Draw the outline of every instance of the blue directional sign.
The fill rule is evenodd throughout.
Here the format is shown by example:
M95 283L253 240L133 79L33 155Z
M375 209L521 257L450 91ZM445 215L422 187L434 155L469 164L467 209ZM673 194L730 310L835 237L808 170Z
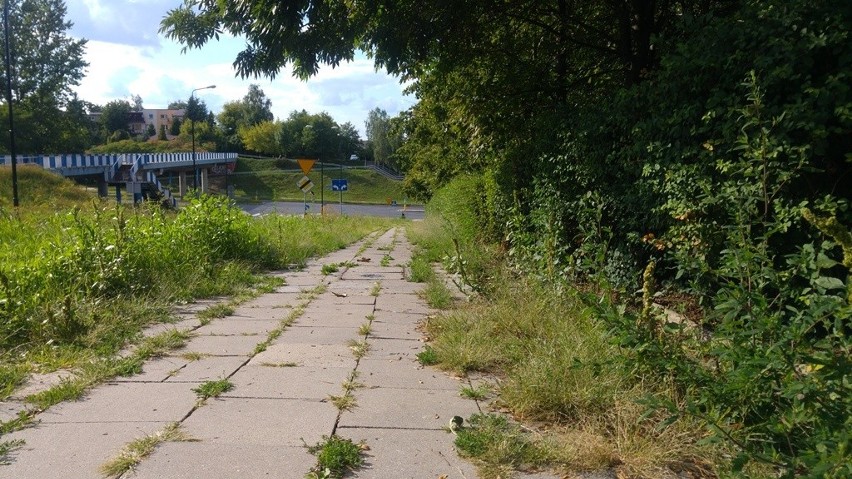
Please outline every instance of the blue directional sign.
M332 191L348 191L348 179L332 179L332 186L331 184Z

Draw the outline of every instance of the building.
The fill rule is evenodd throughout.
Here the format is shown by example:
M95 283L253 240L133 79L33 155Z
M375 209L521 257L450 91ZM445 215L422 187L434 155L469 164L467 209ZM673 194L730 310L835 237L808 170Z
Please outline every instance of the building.
M144 109L142 112L145 124L154 126L155 130L158 134L162 125L164 125L167 133L175 119L180 119L182 122L185 115L185 109Z

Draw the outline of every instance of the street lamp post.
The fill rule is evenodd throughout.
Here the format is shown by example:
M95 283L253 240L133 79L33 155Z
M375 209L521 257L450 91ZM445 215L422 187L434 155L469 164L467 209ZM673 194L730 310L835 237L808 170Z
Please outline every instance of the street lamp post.
M194 127L195 123L195 119L190 118L191 124L192 157L192 163L193 167L194 179L193 187L196 193L196 198L199 194L198 189L198 184L199 180L198 175L198 171L196 163L195 136ZM212 89L216 88L216 84L198 88L192 90L190 99L190 103L193 103L194 93L197 91L207 89ZM189 113L189 105L187 105L187 117Z

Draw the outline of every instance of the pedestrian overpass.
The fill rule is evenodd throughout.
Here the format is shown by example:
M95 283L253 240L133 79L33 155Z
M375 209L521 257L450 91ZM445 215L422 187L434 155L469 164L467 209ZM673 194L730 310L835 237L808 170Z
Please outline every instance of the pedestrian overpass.
M159 180L166 176L176 175L178 180L178 196L182 197L186 195L190 186L187 180L187 175L192 177L195 169L198 170L199 181L198 188L201 192L208 192L210 174L225 175L233 172L237 158L237 153L196 153L193 161L193 153L139 153L95 155L85 154L31 155L16 156L17 164L35 164L65 177L93 179L97 181L99 195L108 196L110 186L115 186L116 200L121 201L121 186L126 187L127 194L132 196L135 203L146 197L158 197L173 205L177 202L174 193ZM11 166L11 155L0 156L0 165Z

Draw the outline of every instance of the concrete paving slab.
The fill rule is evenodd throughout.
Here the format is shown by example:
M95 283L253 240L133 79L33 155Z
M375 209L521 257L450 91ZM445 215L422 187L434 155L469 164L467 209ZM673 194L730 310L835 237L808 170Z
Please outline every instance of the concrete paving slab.
M424 304L415 297L408 295L390 295L380 294L377 300L375 307L376 311L384 311L398 313L417 314L426 315L435 313L435 311Z
M335 282L329 286L329 290L340 293L366 295L370 295L375 282L361 281L350 281L343 279Z
M96 422L90 423L56 424L39 424L33 427L4 436L4 440L21 439L25 441L24 446L13 453L9 465L0 466L0 477L20 479L88 479L104 477L97 471L101 464L116 456L126 444L137 438L162 430L168 423L146 422L139 423L117 422Z
M91 391L80 400L61 403L36 416L43 424L58 423L118 422L167 422L180 420L196 404L197 398L190 385L184 384L154 383L107 383Z
M373 320L371 324L371 329L370 338L375 339L394 339L421 340L424 335L416 329L416 323L412 322L398 323L387 322L385 321Z
M334 317L313 315L309 316L306 315L297 319L292 326L309 327L316 327L321 328L325 327L342 328L347 328L354 331L367 321L366 315L362 316L349 315Z
M411 431L388 429L338 429L339 434L356 442L362 441L370 448L365 455L365 463L349 477L376 479L434 479L438 478L457 479L473 479L477 477L475 469L471 464L460 459L453 446L455 435L444 431Z
M364 305L373 306L375 303L376 297L369 294L354 294L347 292L342 293L335 291L333 287L329 289L339 294L346 294L343 297L332 294L330 297L330 302L336 306L341 307L352 305Z
M374 360L364 358L359 362L358 373L358 380L368 388L383 387L387 388L420 390L424 389L454 391L458 393L462 387L466 386L467 382L459 378L449 376L445 373L431 368L426 368L416 363L410 362L400 363L396 361Z
M184 348L176 351L172 354L178 355L188 352L194 352L216 356L247 356L251 354L258 343L262 342L265 338L257 336L197 336L189 340Z
M19 412L26 411L28 408L27 404L22 401L16 400L7 400L3 401L0 401L0 421L6 422L14 419L18 417Z
M278 344L311 344L334 345L346 344L349 340L362 340L364 336L358 335L357 328L351 327L338 327L318 325L303 326L297 323L286 330L275 342ZM366 319L362 322L367 323Z
M460 398L458 391L440 390L419 390L384 388L358 389L355 394L358 407L341 415L340 427L374 427L385 428L442 430L453 416L458 415L466 418L479 411L475 401Z
M195 334L200 335L213 335L217 336L228 335L261 335L265 336L268 332L280 326L281 321L276 319L263 319L251 320L229 321L227 317L212 322L195 330Z
M195 361L191 361L182 368L168 378L165 382L190 382L197 383L226 378L238 370L244 363L248 361L248 357L236 356L226 356L224 357L212 356Z
M352 371L352 367L328 367L296 365L291 367L264 366L261 362L260 365L247 365L230 379L235 388L220 397L229 398L311 399L317 401L327 399L329 395L341 395L342 383L349 379ZM266 363L270 364L283 364L281 363Z
M162 323L148 326L142 331L143 337L152 337L172 330L185 331L191 331L199 327L201 324L197 318L193 317L192 318L179 321L175 323Z
M203 442L162 443L152 456L142 462L134 473L127 475L126 479L197 479L201 477L208 479L261 478L280 478L284 477L301 478L316 464L316 458L303 447L291 447L239 444L210 444Z
M283 293L280 292L265 294L258 297L242 305L241 308L247 308L251 309L256 308L279 308L288 305L293 305L297 304L302 293L301 291L297 291L293 292Z
M366 280L375 281L400 280L404 279L401 271L397 272L368 272L351 270L344 275L343 275L342 279L350 281L362 281Z
M390 339L380 339L375 337L368 340L370 348L367 358L375 360L398 360L417 363L416 355L425 349L423 343L418 340Z
M229 321L233 322L262 320L267 321L279 321L289 315L292 308L290 305L281 305L283 306L265 307L254 307L240 306L234 309L234 313L224 318L217 319L213 321Z
M74 375L71 371L65 370L60 370L48 373L34 373L30 374L25 383L16 389L10 397L13 400L22 400L28 396L48 389L61 383L63 379L71 379Z
M301 273L297 273L286 275L285 278L286 284L290 286L298 286L302 288L302 290L313 288L321 282L319 277L311 273L299 272Z
M162 382L166 380L169 376L187 365L189 361L178 356L167 356L149 361L143 364L143 372L136 375L125 377L117 377L111 380L111 382L121 383Z
M351 351L346 345L288 344L276 343L269 346L267 350L253 357L248 365L259 365L263 363L297 363L305 366L346 367L353 368L355 361Z
M222 399L208 400L207 405L196 410L183 424L186 431L194 437L210 444L234 444L287 447L298 447L303 445L302 438L309 444L314 444L320 441L323 435L330 435L337 416L337 410L332 404L313 400L228 398Z

